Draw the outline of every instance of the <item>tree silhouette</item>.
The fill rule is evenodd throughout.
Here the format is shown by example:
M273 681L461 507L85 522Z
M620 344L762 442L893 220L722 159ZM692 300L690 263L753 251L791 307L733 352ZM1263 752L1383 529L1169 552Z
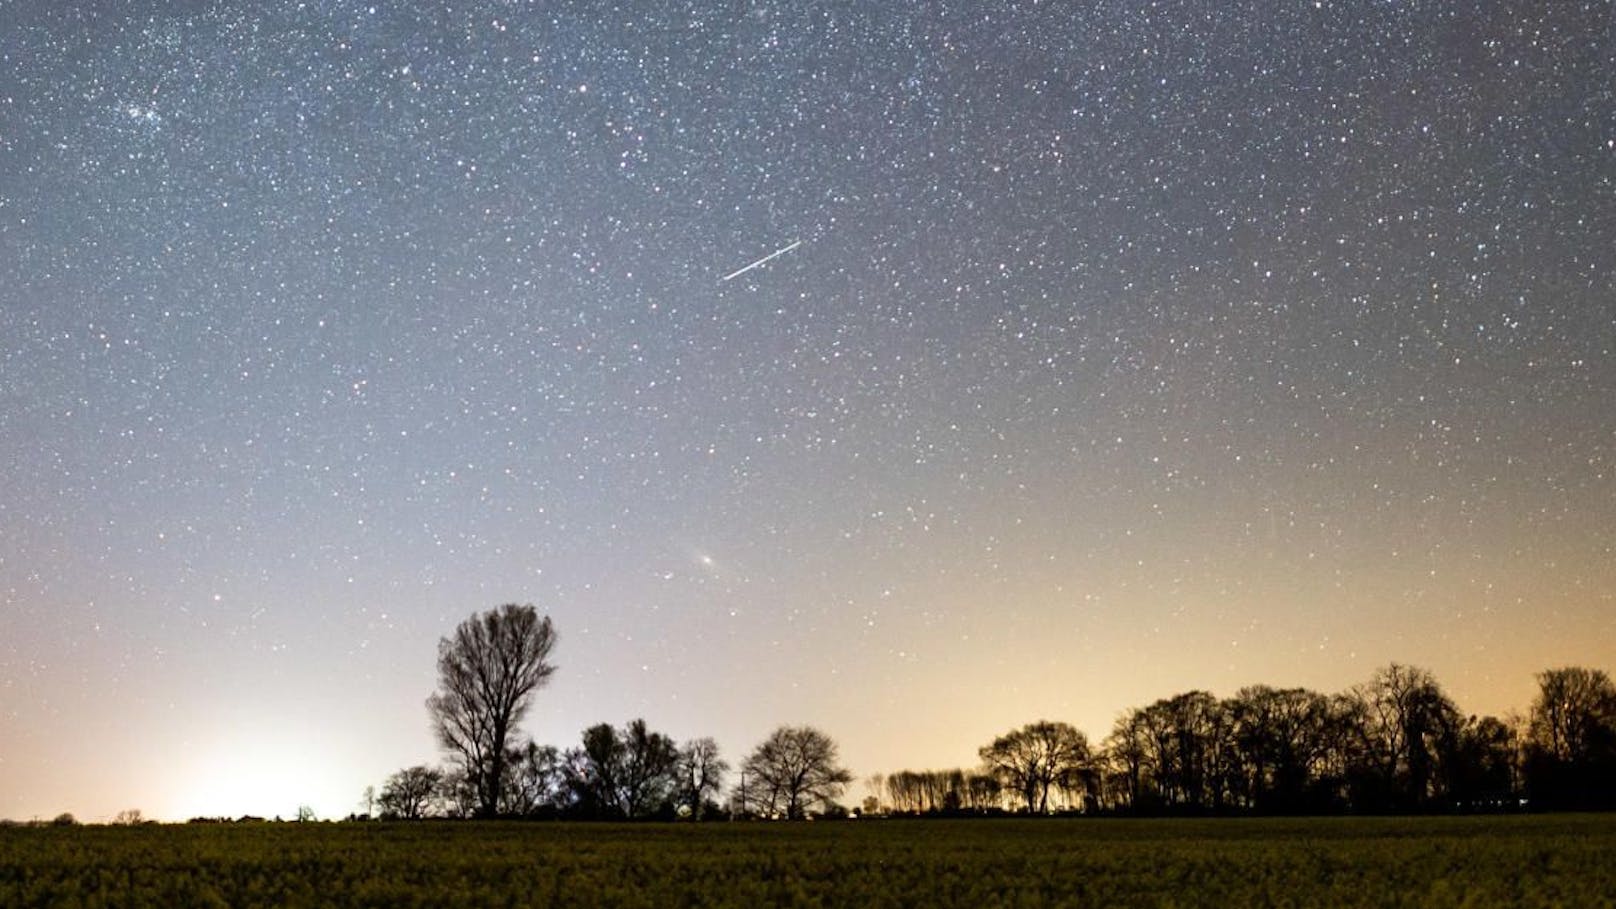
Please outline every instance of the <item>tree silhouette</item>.
M1471 717L1465 721L1460 730L1457 747L1446 767L1445 789L1454 806L1463 809L1493 808L1508 806L1516 786L1515 759L1519 746L1517 731L1496 717Z
M1217 809L1224 805L1233 753L1230 723L1223 704L1206 691L1192 691L1157 701L1140 711L1140 719L1146 732L1147 753L1158 794L1167 806L1186 810Z
M837 746L829 736L813 727L779 727L747 757L742 767L744 809L764 814L800 819L814 806L828 806L853 779L852 774L838 763Z
M988 772L969 772L957 768L948 770L898 771L888 775L872 777L870 785L874 791L884 794L893 812L927 814L933 813L985 812L1001 808L1001 786L997 777Z
M635 719L619 730L608 724L596 724L582 733L582 746L567 752L563 770L576 812L586 817L636 819L653 814L667 806L676 787L676 775L679 752L669 736L649 730L643 719Z
M586 728L581 735L582 745L568 750L563 761L564 779L575 811L584 817L607 818L624 816L618 795L627 748L615 728L606 722Z
M667 735L649 730L643 719L635 719L623 731L622 739L625 745L625 758L621 780L620 803L626 816L632 819L650 815L668 804L674 786L679 752L673 740Z
M720 758L717 743L711 738L704 737L686 742L679 751L677 758L676 774L679 784L679 796L681 803L689 807L692 819L701 820L708 800L715 798L720 790L729 765Z
M1364 761L1358 773L1354 802L1363 808L1408 810L1425 808L1440 794L1441 764L1454 753L1462 716L1432 675L1426 670L1394 663L1378 671L1370 682L1355 689L1351 696L1356 705L1359 736Z
M1605 672L1577 667L1566 667L1538 673L1539 691L1532 704L1529 731L1531 744L1548 757L1568 763L1588 761L1601 749L1611 746L1611 730L1616 727L1616 687Z
M1262 813L1291 813L1307 809L1317 778L1316 771L1327 752L1330 739L1328 732L1330 704L1326 695L1300 688L1278 689L1261 684L1241 689L1226 705L1232 724L1233 745L1237 756L1238 777L1234 784L1242 804Z
M1526 766L1527 786L1534 801L1548 807L1616 808L1616 687L1605 672L1572 666L1539 673L1539 692L1532 703L1529 721Z
M1086 735L1067 723L1040 721L1001 736L979 750L979 755L986 766L1003 781L1007 788L1020 794L1027 812L1044 813L1049 809L1049 789L1076 781L1089 762L1089 750Z
M1149 743L1143 712L1137 709L1129 709L1117 719L1111 733L1107 738L1098 761L1101 803L1109 807L1140 811L1153 806L1155 801L1155 788Z
M386 780L377 801L383 816L389 819L415 820L426 816L443 780L443 772L422 764L397 771Z
M547 659L558 638L549 617L541 618L531 605L506 604L462 621L452 636L440 640L438 654L439 687L426 703L441 745L455 756L465 777L476 793L476 816L491 817L498 813L505 778L508 740L529 706L533 693L547 681L556 668Z
M452 766L442 771L442 778L434 799L437 812L446 818L470 818L477 815L480 807L479 795L476 787L460 766Z
M502 788L499 814L503 816L528 817L554 810L562 776L560 752L553 746L540 746L530 740L509 750L505 766L506 780Z

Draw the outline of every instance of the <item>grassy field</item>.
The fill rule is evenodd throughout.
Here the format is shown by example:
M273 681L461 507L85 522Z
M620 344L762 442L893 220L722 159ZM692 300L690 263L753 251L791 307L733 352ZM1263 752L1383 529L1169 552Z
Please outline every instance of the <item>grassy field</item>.
M798 824L623 825L562 824L295 824L0 828L0 907L21 907L678 907L1125 907L1616 907L1616 815L1362 819L870 821Z

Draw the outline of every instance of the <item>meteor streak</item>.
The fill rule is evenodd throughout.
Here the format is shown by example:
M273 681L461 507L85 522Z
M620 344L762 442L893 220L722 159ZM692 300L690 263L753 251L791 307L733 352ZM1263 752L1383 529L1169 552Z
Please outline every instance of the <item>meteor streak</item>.
M801 245L802 240L796 240L790 244L767 255L725 276L720 280L726 282L766 263L771 260L792 250Z

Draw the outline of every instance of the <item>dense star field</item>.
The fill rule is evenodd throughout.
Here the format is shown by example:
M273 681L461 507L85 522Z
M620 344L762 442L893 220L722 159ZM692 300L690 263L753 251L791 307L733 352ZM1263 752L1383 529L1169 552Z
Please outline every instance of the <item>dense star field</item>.
M1468 712L1525 710L1537 670L1571 663L1616 669L1616 15L1613 3L925 3L169 3L99 0L0 5L0 817L229 814L346 813L389 770L436 757L424 714L437 639L474 610L531 601L557 622L559 671L526 727L541 741L571 742L585 725L643 716L678 737L713 734L733 757L781 722L812 722L836 735L854 772L967 763L1000 730L1044 716L1102 737L1121 708L1196 687L1227 694L1252 681L1341 690L1393 658L1431 668Z

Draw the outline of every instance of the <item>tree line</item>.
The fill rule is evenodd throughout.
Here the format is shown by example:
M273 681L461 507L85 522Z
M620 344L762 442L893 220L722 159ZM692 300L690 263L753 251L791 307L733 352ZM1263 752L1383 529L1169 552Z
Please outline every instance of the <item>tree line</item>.
M979 748L975 769L897 772L870 778L863 813L960 814L1081 812L1128 814L1295 814L1616 808L1616 687L1603 671L1574 667L1544 671L1527 717L1466 717L1427 670L1393 663L1364 683L1339 694L1255 685L1222 699L1202 690L1184 693L1124 712L1099 746L1071 724L1041 720L1010 731ZM732 768L710 737L677 743L640 720L591 726L565 751L521 737L517 730L536 693L556 671L550 657L558 638L553 623L529 605L507 604L467 619L438 644L438 688L426 704L447 764L402 768L366 795L366 813L388 818L491 817L609 819L749 817L790 818L845 813L836 802L852 780L828 734L811 727L780 727L741 760L737 782L726 790Z
M1246 687L1227 699L1194 690L1125 711L1097 748L1069 723L1037 722L1007 733L979 749L979 770L902 771L871 779L874 796L865 807L910 814L1064 810L1124 814L1297 814L1616 809L1616 686L1603 671L1572 666L1538 673L1539 689L1525 717L1466 716L1427 670L1394 663L1377 671L1369 681L1333 696L1302 688Z

